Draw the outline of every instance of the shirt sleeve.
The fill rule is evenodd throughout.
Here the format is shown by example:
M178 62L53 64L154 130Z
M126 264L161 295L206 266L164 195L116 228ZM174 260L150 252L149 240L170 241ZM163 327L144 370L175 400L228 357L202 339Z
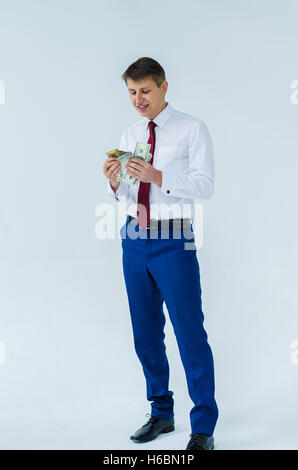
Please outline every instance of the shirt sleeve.
M121 198L127 198L129 197L130 189L130 184L124 180L121 180L119 185L118 188L114 194L114 192L110 184L110 182L108 179L107 184L107 193L113 200L120 201ZM122 134L120 140L119 149L123 151L126 147L126 139L125 141L126 133L126 129Z
M193 199L208 199L213 195L214 191L215 175L214 163L213 144L207 126L201 119L195 122L190 131L188 141L188 147L189 167L188 171L178 174L176 170L171 172L170 169L162 172L162 182L161 191L168 196L181 197Z

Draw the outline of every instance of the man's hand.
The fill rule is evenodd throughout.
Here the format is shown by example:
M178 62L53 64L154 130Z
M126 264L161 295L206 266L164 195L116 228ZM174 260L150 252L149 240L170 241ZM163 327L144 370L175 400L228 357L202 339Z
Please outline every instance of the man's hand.
M120 169L120 163L114 158L107 158L103 166L103 172L107 178L108 178L112 185L117 185L116 176Z
M110 184L114 192L119 188L120 182L116 181L116 176L120 169L120 163L114 158L107 158L102 168L103 168L103 172L110 182Z
M156 169L149 163L141 159L135 158L130 158L127 164L126 169L127 173L133 176L139 180L146 183L153 183L161 187L162 181L162 172Z

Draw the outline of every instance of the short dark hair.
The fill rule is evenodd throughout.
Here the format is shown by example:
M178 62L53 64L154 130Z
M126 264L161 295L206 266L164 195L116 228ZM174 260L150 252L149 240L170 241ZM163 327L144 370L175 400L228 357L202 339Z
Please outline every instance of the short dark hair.
M122 75L121 77L127 85L127 78L130 78L135 81L141 80L150 76L151 76L154 81L159 88L164 80L166 80L165 72L162 66L155 60L149 57L142 57L130 65Z

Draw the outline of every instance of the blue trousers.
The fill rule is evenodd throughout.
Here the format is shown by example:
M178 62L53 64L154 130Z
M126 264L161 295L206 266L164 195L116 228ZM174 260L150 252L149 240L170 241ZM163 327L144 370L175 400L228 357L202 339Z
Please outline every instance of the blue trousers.
M204 318L202 310L200 274L192 225L187 235L178 229L167 229L168 238L162 235L163 229L143 230L127 220L120 230L122 242L122 264L130 312L135 351L141 363L146 382L147 400L151 402L151 414L164 419L171 419L174 415L174 407L173 392L169 390L169 367L164 340L165 316L163 310L163 302L165 302L173 328L186 376L189 395L194 404L190 412L191 432L212 435L218 418L218 409L215 399L214 366L212 352L207 340L207 335L203 325ZM193 249L184 248L191 245Z

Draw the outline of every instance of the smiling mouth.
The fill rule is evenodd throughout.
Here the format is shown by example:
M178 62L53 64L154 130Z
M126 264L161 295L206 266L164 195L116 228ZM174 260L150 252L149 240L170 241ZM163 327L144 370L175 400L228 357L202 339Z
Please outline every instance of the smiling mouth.
M144 106L137 106L139 110L143 112L147 110L149 106L149 104L148 104Z

